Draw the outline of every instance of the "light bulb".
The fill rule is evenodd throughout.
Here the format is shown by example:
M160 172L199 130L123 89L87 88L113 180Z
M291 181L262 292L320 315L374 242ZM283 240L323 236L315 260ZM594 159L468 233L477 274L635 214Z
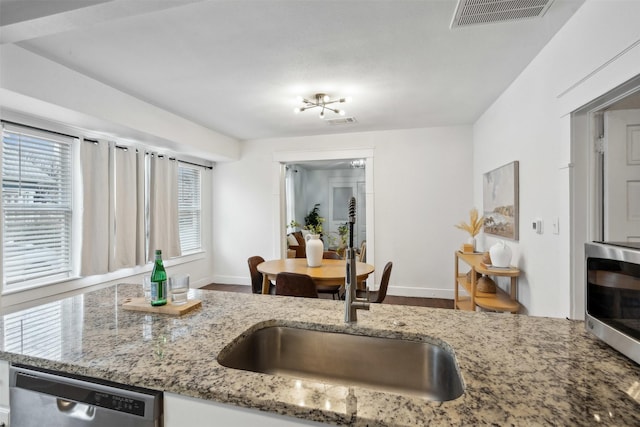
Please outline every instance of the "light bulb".
M301 109L298 107L294 108L294 113L296 113L296 114L301 112Z
M343 110L338 110L339 115L343 116L345 115L345 111Z
M352 102L352 97L348 96L350 97L345 97L344 100L345 103L349 103Z
M304 101L303 97L301 96L297 96L296 98L296 102L298 102L299 103Z
M328 95L324 95L323 100L325 103L330 101L330 97Z
M325 118L324 117L324 110L320 112L319 117L321 119Z

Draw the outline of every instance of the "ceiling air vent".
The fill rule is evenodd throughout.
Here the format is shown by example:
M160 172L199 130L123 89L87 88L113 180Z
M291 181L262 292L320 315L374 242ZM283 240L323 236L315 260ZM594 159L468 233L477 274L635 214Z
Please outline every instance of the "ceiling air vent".
M353 124L357 123L357 121L355 117L343 117L345 118L328 119L324 120L326 123L333 126L338 125L342 125Z
M539 17L543 16L553 2L553 0L459 0L453 20L451 24L451 28L516 20Z

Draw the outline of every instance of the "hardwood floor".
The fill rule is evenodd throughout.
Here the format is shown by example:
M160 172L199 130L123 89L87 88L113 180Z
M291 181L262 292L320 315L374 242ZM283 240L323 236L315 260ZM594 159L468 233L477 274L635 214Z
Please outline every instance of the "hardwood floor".
M419 306L439 308L444 308L453 309L453 300L445 299L427 298L407 297L387 295L384 301L384 304ZM203 289L223 291L245 293L251 293L251 287L242 285L210 284L200 288ZM331 295L322 295L321 298L331 298Z

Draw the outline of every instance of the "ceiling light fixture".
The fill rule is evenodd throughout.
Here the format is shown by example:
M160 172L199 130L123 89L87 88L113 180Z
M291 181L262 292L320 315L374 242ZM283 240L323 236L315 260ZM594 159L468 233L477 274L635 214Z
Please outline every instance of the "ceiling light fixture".
M331 100L329 96L323 93L316 93L311 101L305 98L299 98L299 101L305 104L301 107L294 108L294 113L299 113L309 109L319 107L321 110L319 115L320 119L324 119L325 115L325 110L328 110L340 115L344 116L346 111L329 106L336 103L343 103L350 102L351 98L340 98L335 100Z

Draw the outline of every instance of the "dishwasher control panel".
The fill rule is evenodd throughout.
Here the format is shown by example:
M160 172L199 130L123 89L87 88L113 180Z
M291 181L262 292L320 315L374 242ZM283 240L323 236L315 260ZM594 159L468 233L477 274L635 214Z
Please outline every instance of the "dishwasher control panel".
M163 427L163 392L99 380L18 365L10 367L9 389L11 410L9 424L24 427L41 427L45 425L71 425L81 427Z
M26 373L21 372L16 374L15 383L16 387L53 396L66 400L85 403L121 412L124 412L140 416L145 416L145 401L143 400L112 392L95 390L85 384L81 386L59 382L53 384L50 379L46 379Z

